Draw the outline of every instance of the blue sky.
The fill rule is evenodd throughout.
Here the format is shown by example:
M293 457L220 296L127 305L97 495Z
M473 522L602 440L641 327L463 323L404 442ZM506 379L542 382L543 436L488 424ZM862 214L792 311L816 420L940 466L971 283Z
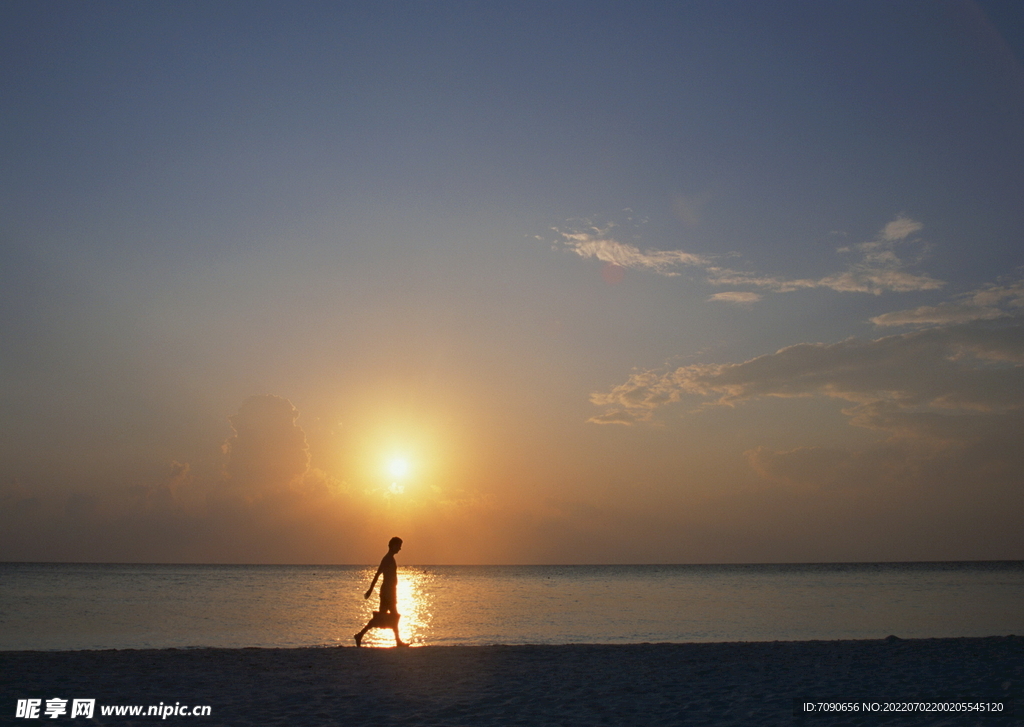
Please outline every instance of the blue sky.
M310 3L9 3L3 6L0 214L0 482L10 528L0 541L0 558L28 559L363 562L399 529L420 562L741 562L1023 557L1020 434L1024 106L1021 12L1003 3ZM381 464L396 451L414 464L399 496Z

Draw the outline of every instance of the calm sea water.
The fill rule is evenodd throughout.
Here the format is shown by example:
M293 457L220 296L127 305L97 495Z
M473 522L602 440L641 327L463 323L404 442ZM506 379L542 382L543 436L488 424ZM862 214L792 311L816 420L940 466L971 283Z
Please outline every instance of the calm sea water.
M401 567L399 598L403 638L417 644L617 643L881 638L893 633L903 638L1024 634L1024 562L955 563L673 566L487 566ZM349 645L377 602L362 598L375 569L356 566L307 566L32 564L0 563L0 650L198 647L285 647ZM389 630L368 633L368 646L394 643Z

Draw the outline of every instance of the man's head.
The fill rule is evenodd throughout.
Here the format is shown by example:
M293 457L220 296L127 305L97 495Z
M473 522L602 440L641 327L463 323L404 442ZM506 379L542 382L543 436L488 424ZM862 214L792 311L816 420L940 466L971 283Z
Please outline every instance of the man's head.
M400 551L403 543L402 539L398 537L394 537L390 539L388 544L389 548L389 552L396 553Z

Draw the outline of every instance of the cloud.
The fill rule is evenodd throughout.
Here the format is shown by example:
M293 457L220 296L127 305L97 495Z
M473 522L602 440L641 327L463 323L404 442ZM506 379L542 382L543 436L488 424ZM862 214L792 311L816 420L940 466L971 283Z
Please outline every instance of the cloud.
M934 306L921 306L916 308L883 314L870 319L877 326L941 326L1008 317L1018 313L1020 308L1024 308L1024 280L1004 285L989 285L963 295L952 301L944 302Z
M1007 320L931 328L869 340L851 339L833 344L798 344L745 362L691 365L668 371L638 371L609 391L592 394L591 401L606 408L593 422L628 424L655 420L660 411L688 402L706 406L740 407L755 399L821 397L839 400L848 423L876 435L827 446L809 446L798 440L788 447L755 446L742 454L756 480L736 503L737 507L752 498L761 505L751 527L766 523L790 523L793 535L814 531L816 554L844 541L852 549L829 557L867 559L1017 558L1024 544L1020 529L1024 453L1024 322ZM777 527L765 542L780 543Z
M607 408L604 414L589 418L589 422L601 424L627 424L637 421L647 421L651 419L654 410L664 405L680 401L684 391L674 380L672 374L662 374L656 371L650 370L633 373L626 382L605 393L597 392L591 394L590 401L595 405Z
M642 416L636 410L611 408L601 414L588 418L587 423L604 424L614 424L629 425L639 421L645 421L650 419L650 414ZM609 402L594 398L598 395L593 395L590 400L597 405L607 405Z
M565 245L579 256L585 258L592 258L625 268L647 270L666 276L675 276L679 274L675 269L681 266L701 266L707 263L706 258L679 250L654 250L642 251L634 245L623 243L611 238L602 236L600 232L596 233L578 232L559 232Z
M144 512L166 509L182 509L195 504L190 489L195 481L190 464L172 461L168 469L166 478L153 483L137 483L127 486L128 494L134 501L132 508L137 511Z
M778 293L785 293L803 289L818 287L817 281L809 279L786 279L758 273L748 273L720 267L709 267L707 280L710 284L718 286L749 286L761 288ZM729 291L736 294L742 291Z
M310 466L311 448L296 407L285 397L263 395L250 397L228 419L234 432L221 444L222 463L166 462L104 486L55 485L42 488L11 478L0 482L0 556L7 560L37 561L275 563L368 563L379 557L389 537L399 533L406 540L408 556L423 562L552 562L552 558L614 558L616 544L628 544L632 537L611 535L603 529L609 523L621 526L622 512L602 512L582 503L544 503L514 494L482 493L473 482L456 476L436 485L413 477L401 498L387 498L379 477L350 461L331 474Z
M905 216L901 215L894 220L886 224L880 234L881 240L891 242L904 240L912 234L921 230L924 226L921 222L913 220Z
M913 292L939 289L945 285L944 281L937 280L925 274L917 275L891 267L886 268L864 264L852 266L846 271L815 279L789 279L741 272L724 268L709 268L708 282L714 285L751 286L766 289L776 293L787 293L805 289L824 288L839 292L867 293L877 295L886 292Z
M896 252L896 247L914 242L910 236L924 228L922 223L905 216L900 216L885 225L873 240L837 249L841 253L857 252L861 256L843 271L815 278L793 278L756 272L745 272L717 265L712 257L678 250L641 250L634 245L621 242L610 235L614 225L603 229L594 226L566 231L555 229L563 246L582 258L594 259L626 268L645 270L667 276L679 276L679 268L685 267L703 270L708 285L753 288L776 293L788 293L802 290L822 288L844 293L864 293L879 295L885 292L905 293L941 289L945 283L926 274L907 271L907 264ZM746 290L735 290L711 295L708 300L750 304L762 299L761 294Z
M944 281L937 280L926 274L919 275L892 268L873 267L865 264L856 266L845 272L825 277L816 282L816 287L828 288L838 292L857 292L878 295L884 292L909 292L935 290L945 286ZM900 265L898 259L893 265Z
M713 301L719 301L737 304L751 304L759 301L763 298L761 295L753 292L739 291L728 291L730 292L715 293L707 299Z
M765 289L778 293L786 293L804 289L825 288L840 292L866 293L878 295L884 292L911 292L933 290L943 287L945 283L926 274L915 274L905 270L905 262L895 253L895 246L905 242L911 234L923 228L921 223L905 217L900 217L886 225L873 240L838 249L840 253L859 252L862 257L844 271L817 278L793 279L757 273L749 273L712 266L708 267L708 282L714 285L744 286Z
M884 401L900 409L950 413L1011 411L1024 407L1024 325L987 326L978 323L944 328L936 328L866 341L851 339L833 344L802 343L739 364L708 364L684 366L668 372L640 371L609 391L591 394L591 402L616 413L616 420L650 421L653 411L689 396L704 399L706 404L733 406L755 398L820 396L840 399L862 406Z

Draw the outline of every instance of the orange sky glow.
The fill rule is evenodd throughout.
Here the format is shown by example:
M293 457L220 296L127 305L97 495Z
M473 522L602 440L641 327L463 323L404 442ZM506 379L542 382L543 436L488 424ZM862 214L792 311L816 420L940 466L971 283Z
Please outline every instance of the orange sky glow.
M407 5L399 12L357 3L7 5L0 13L0 82L5 104L0 183L0 561L375 564L391 536L403 537L402 564L711 563L1024 559L1024 63L1024 47L1005 5L967 1L944 3L606 3Z

